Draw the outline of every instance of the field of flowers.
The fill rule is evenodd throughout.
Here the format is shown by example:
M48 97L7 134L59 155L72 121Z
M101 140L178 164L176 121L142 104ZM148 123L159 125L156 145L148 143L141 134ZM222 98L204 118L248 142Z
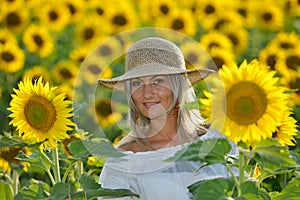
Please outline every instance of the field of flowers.
M123 73L124 52L132 42L130 38L119 34L124 32L145 28L146 32L156 30L148 27L175 31L192 39L202 46L214 62L222 82L214 80L210 89L203 84L197 85L201 112L210 124L230 140L238 145L240 152L240 158L229 158L225 155L230 149L227 140L211 140L194 144L169 160L185 160L202 161L208 164L221 163L227 166L237 166L240 170L239 178L221 179L199 182L188 187L194 198L212 199L230 197L236 199L298 199L300 189L300 141L299 136L300 112L300 0L236 0L232 1L204 0L177 1L167 0L111 0L107 1L91 0L0 0L0 199L93 199L98 196L115 196L136 195L126 190L109 190L101 188L97 183L99 174L107 156L123 156L112 147L128 132L128 127L122 121L126 119L127 106L122 102L111 102L111 90L96 87L99 78L110 78ZM198 63L203 67L210 67L211 63L202 61L198 56L193 45L180 46L188 62L186 67L192 67ZM209 145L214 147L204 156L199 158L201 146ZM216 188L209 191L203 188ZM90 114L93 117L82 117Z

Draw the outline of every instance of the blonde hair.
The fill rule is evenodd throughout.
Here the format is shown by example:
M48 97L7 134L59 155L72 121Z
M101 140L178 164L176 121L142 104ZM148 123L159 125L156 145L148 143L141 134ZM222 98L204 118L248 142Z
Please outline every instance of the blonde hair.
M130 81L126 81L126 85L125 85L129 107L129 113L128 118L132 130L118 143L117 147L127 144L133 141L151 147L151 145L147 141L146 137L149 130L149 126L150 120L140 113L133 100L131 95L130 88ZM191 141L195 140L198 136L203 134L206 132L206 128L204 126L204 121L198 109L193 108L193 109L183 106L181 106L178 111L177 124L177 133L182 144L184 140L185 141ZM179 103L183 105L189 103L197 101L196 95L194 90L186 76L176 74L178 75L167 75L170 81L170 86L173 93L173 100L169 108L167 109L166 114L170 112L174 108L177 98ZM136 115L140 116L137 121Z

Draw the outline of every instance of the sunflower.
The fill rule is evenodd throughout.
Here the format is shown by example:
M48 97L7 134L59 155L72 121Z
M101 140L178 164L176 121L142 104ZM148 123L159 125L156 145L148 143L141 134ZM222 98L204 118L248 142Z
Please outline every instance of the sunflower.
M81 64L90 52L91 51L93 47L90 45L83 45L81 46L76 48L71 51L70 50L69 56L70 60L75 63L79 65Z
M288 96L285 92L285 88L278 86L279 78L274 76L276 72L270 71L265 67L260 65L258 61L254 60L248 64L245 60L239 67L236 65L224 66L219 71L220 76L224 82L212 90L210 95L206 95L207 98L200 99L200 102L205 106L204 108L209 121L212 123L211 126L218 129L224 135L236 143L243 141L249 145L266 138L272 138L273 134L277 129L277 126L281 123L283 114L288 108Z
M113 35L126 30L136 28L138 24L138 19L133 4L130 3L130 1L116 1L112 0L111 3L119 6L115 7L111 6L108 7L106 11L107 11L107 15L105 17L108 23L108 26L112 28L108 29L109 31L110 29L109 35Z
M292 51L299 47L300 39L299 35L297 33L293 32L290 33L286 32L280 32L276 34L275 38L271 40L268 44L268 46L269 46L285 51Z
M288 77L295 73L299 73L300 71L300 47L297 48L297 49L293 51L289 51L284 54L284 56L280 57L280 59L278 61L277 69L279 73L283 75Z
M97 119L97 121L103 129L104 128L110 126L116 123L122 119L122 117L121 113L117 112L113 112L111 101L107 99L100 99L95 102L95 108Z
M67 6L68 5L61 3L63 2L51 1L46 1L44 5L40 7L36 7L36 11L40 24L46 24L49 28L50 31L58 32L63 30L70 22L71 15Z
M168 16L172 10L177 8L178 7L176 2L168 0L155 0L151 1L138 1L137 5L138 5L139 14L141 15L142 21L144 21L148 24L150 24L154 21L152 20L159 17L168 17ZM144 12L144 11L148 11L149 12Z
M249 36L248 35L248 31L244 28L240 26L223 26L220 31L223 34L227 36L230 40L232 44L233 49L236 54L240 54L244 52L247 49L248 45L248 40Z
M277 130L273 133L272 137L278 140L281 145L295 146L295 140L294 136L296 136L298 132L296 123L298 122L292 117L291 116L291 112L289 112L287 111L283 116L280 125L277 126Z
M293 73L289 76L284 76L280 79L282 84L286 87L291 90L296 90L291 93L290 107L291 106L292 108L293 106L300 105L300 73Z
M33 83L39 79L41 77L43 77L44 83L49 82L50 80L50 75L46 68L42 66L34 66L30 68L25 71L23 75L23 81L25 81L25 79L29 77L30 78L32 79L32 83Z
M43 58L47 57L48 56L53 52L54 48L54 42L52 37L47 27L41 25L31 24L24 32L23 37L23 41L25 45L29 52L34 53Z
M260 62L262 64L270 67L271 70L276 70L277 66L278 60L284 56L284 52L283 51L279 49L274 47L275 46L269 46L269 44L266 48L262 49L259 53L258 59Z
M84 10L84 1L82 0L75 0L77 1L69 0L65 0L61 3L65 4L69 11L70 15L70 21L71 23L75 23L79 21L82 18Z
M20 49L20 47L14 44L8 44L4 45L0 45L0 69L6 72L10 73L14 73L18 71L24 67L25 59L25 55L22 49Z
M184 56L186 63L186 67L189 69L199 68L203 68L205 64L206 61L209 60L209 56L206 51L199 43L195 42L191 41L193 42L185 42L179 45L180 48Z
M284 16L282 11L280 7L270 1L262 1L264 2L257 1L256 7L255 5L253 8L254 11L255 9L255 20L256 26L262 29L267 30L280 30L283 26L283 20Z
M234 4L229 4L233 7L231 9L240 15L244 23L243 26L247 28L252 28L255 24L254 16L254 12L252 8L254 3L251 1L238 0L237 2L236 0Z
M71 61L67 60L62 60L55 65L52 70L53 79L58 83L67 83L71 85L73 85L74 82L77 74L78 68L76 64Z
M85 81L89 84L96 84L100 77L103 78L111 78L113 72L111 68L106 66L101 60L97 59L88 59L83 65L83 77Z
M0 31L0 45L4 45L8 43L17 45L18 43L16 36L10 31L8 30L10 29L5 28L1 28Z
M232 51L227 50L227 51L222 50L224 49L218 48L212 48L209 53L211 58L212 59L208 59L205 64L206 68L209 68L215 70L217 66L218 69L222 68L223 65L230 65L234 63L235 63L235 56Z
M195 35L197 31L196 20L193 19L193 16L190 10L186 9L182 10L177 9L173 9L167 17L157 17L155 20L155 26L160 27L162 27L174 30L180 32L181 32L189 36L193 36Z
M118 38L114 37L112 37L107 40L103 42L94 49L92 55L89 55L95 57L94 59L99 59L99 58L103 60L103 59L109 62L116 59L119 56L123 54L123 46Z
M11 164L16 165L22 164L21 163L21 161L15 158L18 154L20 150L25 151L27 150L18 146L11 146L13 147L0 148L0 168L1 168L5 171L11 171ZM26 166L25 164L24 166Z
M24 9L24 7L20 5L18 6L11 6L8 4L1 4L0 7L0 21L3 23L4 27L8 28L11 31L15 33L19 33L22 32L26 25L28 24L29 18L28 10L26 9Z
M209 18L222 10L222 5L221 7L220 1L216 0L198 0L195 2L194 9L194 13L197 18L197 19L200 23L204 20L208 19L209 21Z
M220 48L224 50L225 51L232 50L232 43L230 39L224 34L220 32L216 31L209 31L209 32L201 36L200 41L201 46L208 51L210 51L214 48Z
M286 0L285 3L285 10L288 12L289 16L299 16L300 10L300 4L299 0Z
M219 31L222 27L227 26L242 27L243 23L243 18L238 14L232 10L229 10L225 12L219 12L214 15L213 15L208 18L201 21L201 25L202 25L204 29L209 31L211 30L215 30Z
M76 42L80 43L78 44L89 45L96 44L104 40L105 37L107 36L108 32L111 32L111 28L108 23L108 22L100 18L95 14L91 14L86 16L85 15L85 19L77 23L75 29L75 36Z
M12 119L9 124L15 126L23 140L33 143L38 142L44 142L44 148L48 149L49 148L53 149L57 147L57 142L65 139L69 137L66 132L73 129L69 126L74 126L73 122L68 118L73 117L71 113L72 109L68 107L71 102L64 100L66 94L61 94L55 95L55 91L56 87L51 87L48 82L43 85L43 79L39 78L33 85L31 79L28 78L18 84L19 89L14 89L15 94L12 94L12 99L8 110L13 112L9 115Z
M110 4L106 1L91 0L86 3L88 3L87 8L87 12L91 12L94 13L99 16L102 17L106 15L108 6L110 6Z
M57 88L57 91L60 93L64 93L66 95L65 99L68 100L72 100L73 98L73 89L72 85L65 83L60 84Z

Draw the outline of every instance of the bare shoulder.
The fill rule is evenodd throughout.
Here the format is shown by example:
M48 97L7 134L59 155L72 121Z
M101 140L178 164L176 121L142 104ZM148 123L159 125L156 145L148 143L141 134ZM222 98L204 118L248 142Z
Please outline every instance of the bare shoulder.
M131 141L133 142L130 142L120 146L119 149L121 151L127 151L138 152L142 152L146 151L146 149L140 145L135 141Z

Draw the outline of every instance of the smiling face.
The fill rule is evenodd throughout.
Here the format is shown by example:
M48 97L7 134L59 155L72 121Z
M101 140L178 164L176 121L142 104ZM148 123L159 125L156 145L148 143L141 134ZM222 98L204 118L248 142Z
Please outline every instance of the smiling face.
M130 80L131 93L133 101L140 112L146 117L150 119L156 118L164 114L169 108L172 103L173 99L173 95L172 91L170 87L170 82L167 76L158 75L160 76L150 76L137 78Z

